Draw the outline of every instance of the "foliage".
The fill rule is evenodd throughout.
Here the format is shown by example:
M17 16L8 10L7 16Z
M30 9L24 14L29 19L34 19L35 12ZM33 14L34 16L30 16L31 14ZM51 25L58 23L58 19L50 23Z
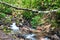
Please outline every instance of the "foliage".
M11 29L9 29L6 27L4 27L3 30L6 34L10 33L11 31Z
M25 6L26 5L28 6L25 7L31 8L34 9L42 10L46 11L44 10L50 10L59 8L60 7L59 3L60 5L60 1L58 0L33 0L35 1L31 0L27 0L31 2L32 3L28 3L28 5L27 5L27 2L25 1L23 2ZM25 13L27 14L23 14L24 18L25 16L27 20L28 19L32 21L30 21L32 26L41 25L39 24L44 23L40 20L42 19L41 15L39 16L40 15L35 16L37 15L34 16L34 14L30 15L32 13L26 12L28 13L24 12ZM56 24L56 20L50 19L52 20L47 22L51 22L53 25L54 26L58 25ZM30 17L32 19L30 19L26 17ZM31 6L29 7L28 7L29 4ZM44 15L43 13L42 17ZM59 16L59 15L60 14L56 15ZM47 20L49 20L48 18ZM39 20L39 21L38 22L38 20Z
M31 24L34 28L35 27L44 23L43 22L41 19L42 19L42 14L39 15L35 15L37 16L32 17Z
M25 19L29 20L34 16L32 12L26 11L24 11L23 16Z
M6 14L12 14L12 10L10 8L6 7L4 8L0 8L1 9L0 12L2 12Z
M11 23L11 18L10 17L6 17L4 20L4 24L9 26L12 22Z
M0 19L3 18L7 17L6 16L6 14L2 13L0 13Z
M57 18L60 19L60 9L57 13Z
M39 0L41 1L37 0L36 1L36 5L35 5L38 10L47 10L56 9L60 7L59 2L60 4L60 1L58 0ZM37 2L38 2L38 3L37 4Z
M56 20L56 22L60 28L60 10L59 10L56 15L57 15Z
M8 6L1 4L0 5L0 12L2 12L6 14L12 14L12 9ZM9 3L12 4L10 3L14 4L16 2L13 0L14 1L8 0L9 1L5 0L0 0L0 1Z
M13 5L16 5L17 7L21 7L21 8L28 8L28 9L37 9L37 10L46 11L46 10L52 10L52 9L56 9L60 7L60 0L29 0L27 1L27 0L19 0L17 1L17 0L13 0L11 1L11 0L9 0L7 1L7 0L0 0L0 1L3 1ZM32 12L31 11L22 11L22 14L24 19L25 18L26 20L30 20L30 22L32 26L36 26L41 24L43 24L43 21L41 20L43 15L45 15L41 13L41 14L36 15ZM0 4L0 12L4 13L0 15L1 16L1 18L4 18L5 17L5 14L12 14L13 12L12 10L13 8L11 8L5 5ZM51 21L48 18L47 20L49 20L48 22L51 22L52 24L54 24L53 26L56 25L56 20L55 19L53 20L52 18ZM60 17L60 12L57 12L57 18L59 18ZM3 15L3 17L1 15ZM9 21L8 19L7 21ZM15 14L16 15L16 14ZM42 15L41 15L42 14Z

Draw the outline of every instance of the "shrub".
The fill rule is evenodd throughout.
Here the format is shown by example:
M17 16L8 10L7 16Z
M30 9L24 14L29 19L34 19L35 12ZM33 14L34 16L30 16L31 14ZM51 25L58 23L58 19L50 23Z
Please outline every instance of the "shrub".
M2 13L0 13L0 19L3 18L7 17L6 16L6 14Z

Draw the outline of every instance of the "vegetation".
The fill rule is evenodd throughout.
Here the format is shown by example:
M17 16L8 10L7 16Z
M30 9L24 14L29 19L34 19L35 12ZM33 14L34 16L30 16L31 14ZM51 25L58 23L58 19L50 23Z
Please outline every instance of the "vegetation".
M60 3L60 1L59 0L55 0L53 1L53 0L48 0L46 1L46 0L44 0L42 1L42 0L35 0L33 1L33 0L29 0L27 1L27 0L23 0L21 1L21 0L19 0L20 2L17 1L17 0L13 0L13 1L9 0L7 1L7 0L1 0L2 2L6 2L7 3L18 6L18 7L21 7L21 8L29 8L29 9L35 9L35 10L47 11L47 10L53 10L53 9L56 9L60 7L59 3ZM23 15L24 18L27 20L30 20L30 24L33 26L33 25L36 26L36 25L40 25L42 22L41 22L42 17L44 14L42 14L42 13L38 14L37 13L35 14L34 12L31 12L31 11L24 11L20 14ZM5 15L8 15L9 14L9 15L11 14L12 15L14 11L13 11L13 8L12 8L6 5L8 5L0 4L0 12L2 12L2 13L0 13L0 17L3 18L5 17ZM60 12L58 13L58 12L56 13L59 16ZM18 12L20 12L19 10ZM54 24L55 24L55 21ZM53 13L52 13L53 14ZM36 14L37 14L37 15ZM42 15L41 14L42 14ZM58 17L59 18L59 17ZM52 19L51 19L52 20Z
M3 23L4 26L8 26L9 27L11 25L11 23L16 22L17 23L17 26L22 26L19 23L23 23L23 26L24 26L24 24L25 24L25 25L28 26L28 25L26 25L26 23L24 23L26 21L26 22L29 22L27 24L29 24L30 27L37 29L38 26L39 26L41 27L44 26L45 27L46 25L51 24L51 29L60 27L60 0L29 0L27 1L27 0L19 0L17 1L17 0L0 0L0 2L4 2L4 3L0 3L0 20L1 20L1 22L5 22ZM10 32L10 30L6 30L6 28L4 28L4 31L6 31L6 32ZM4 3L6 3L5 5ZM57 9L59 9L58 11ZM46 14L45 12L47 12ZM10 4L12 4L10 5ZM12 5L12 6L11 6ZM49 11L49 12L48 12ZM22 22L23 21L23 22Z

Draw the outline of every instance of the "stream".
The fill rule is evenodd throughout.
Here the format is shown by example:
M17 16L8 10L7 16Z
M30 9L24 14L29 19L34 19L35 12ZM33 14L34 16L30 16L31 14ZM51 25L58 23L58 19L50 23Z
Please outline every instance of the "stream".
M25 34L21 35L26 39L31 40L37 40L35 36L37 35L32 33L30 34ZM13 23L11 24L13 25L9 25L12 27L10 27L14 33L17 33L19 30L20 32L19 27L17 27L15 22ZM45 37L46 38L42 38L39 40L51 40L49 38ZM30 28L30 30L35 30L31 28Z

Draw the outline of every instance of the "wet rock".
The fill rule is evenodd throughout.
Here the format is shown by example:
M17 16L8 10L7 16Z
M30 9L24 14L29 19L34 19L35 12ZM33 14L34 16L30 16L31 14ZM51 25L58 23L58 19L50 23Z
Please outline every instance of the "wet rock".
M25 37L21 34L19 34L15 35L19 38L21 38L25 39Z
M56 40L60 40L60 38L55 34L51 36L51 38Z
M48 38L40 38L40 40L51 40Z
M27 34L23 36L26 37L24 38L31 40L35 40L37 39L33 36L36 36L36 34Z

